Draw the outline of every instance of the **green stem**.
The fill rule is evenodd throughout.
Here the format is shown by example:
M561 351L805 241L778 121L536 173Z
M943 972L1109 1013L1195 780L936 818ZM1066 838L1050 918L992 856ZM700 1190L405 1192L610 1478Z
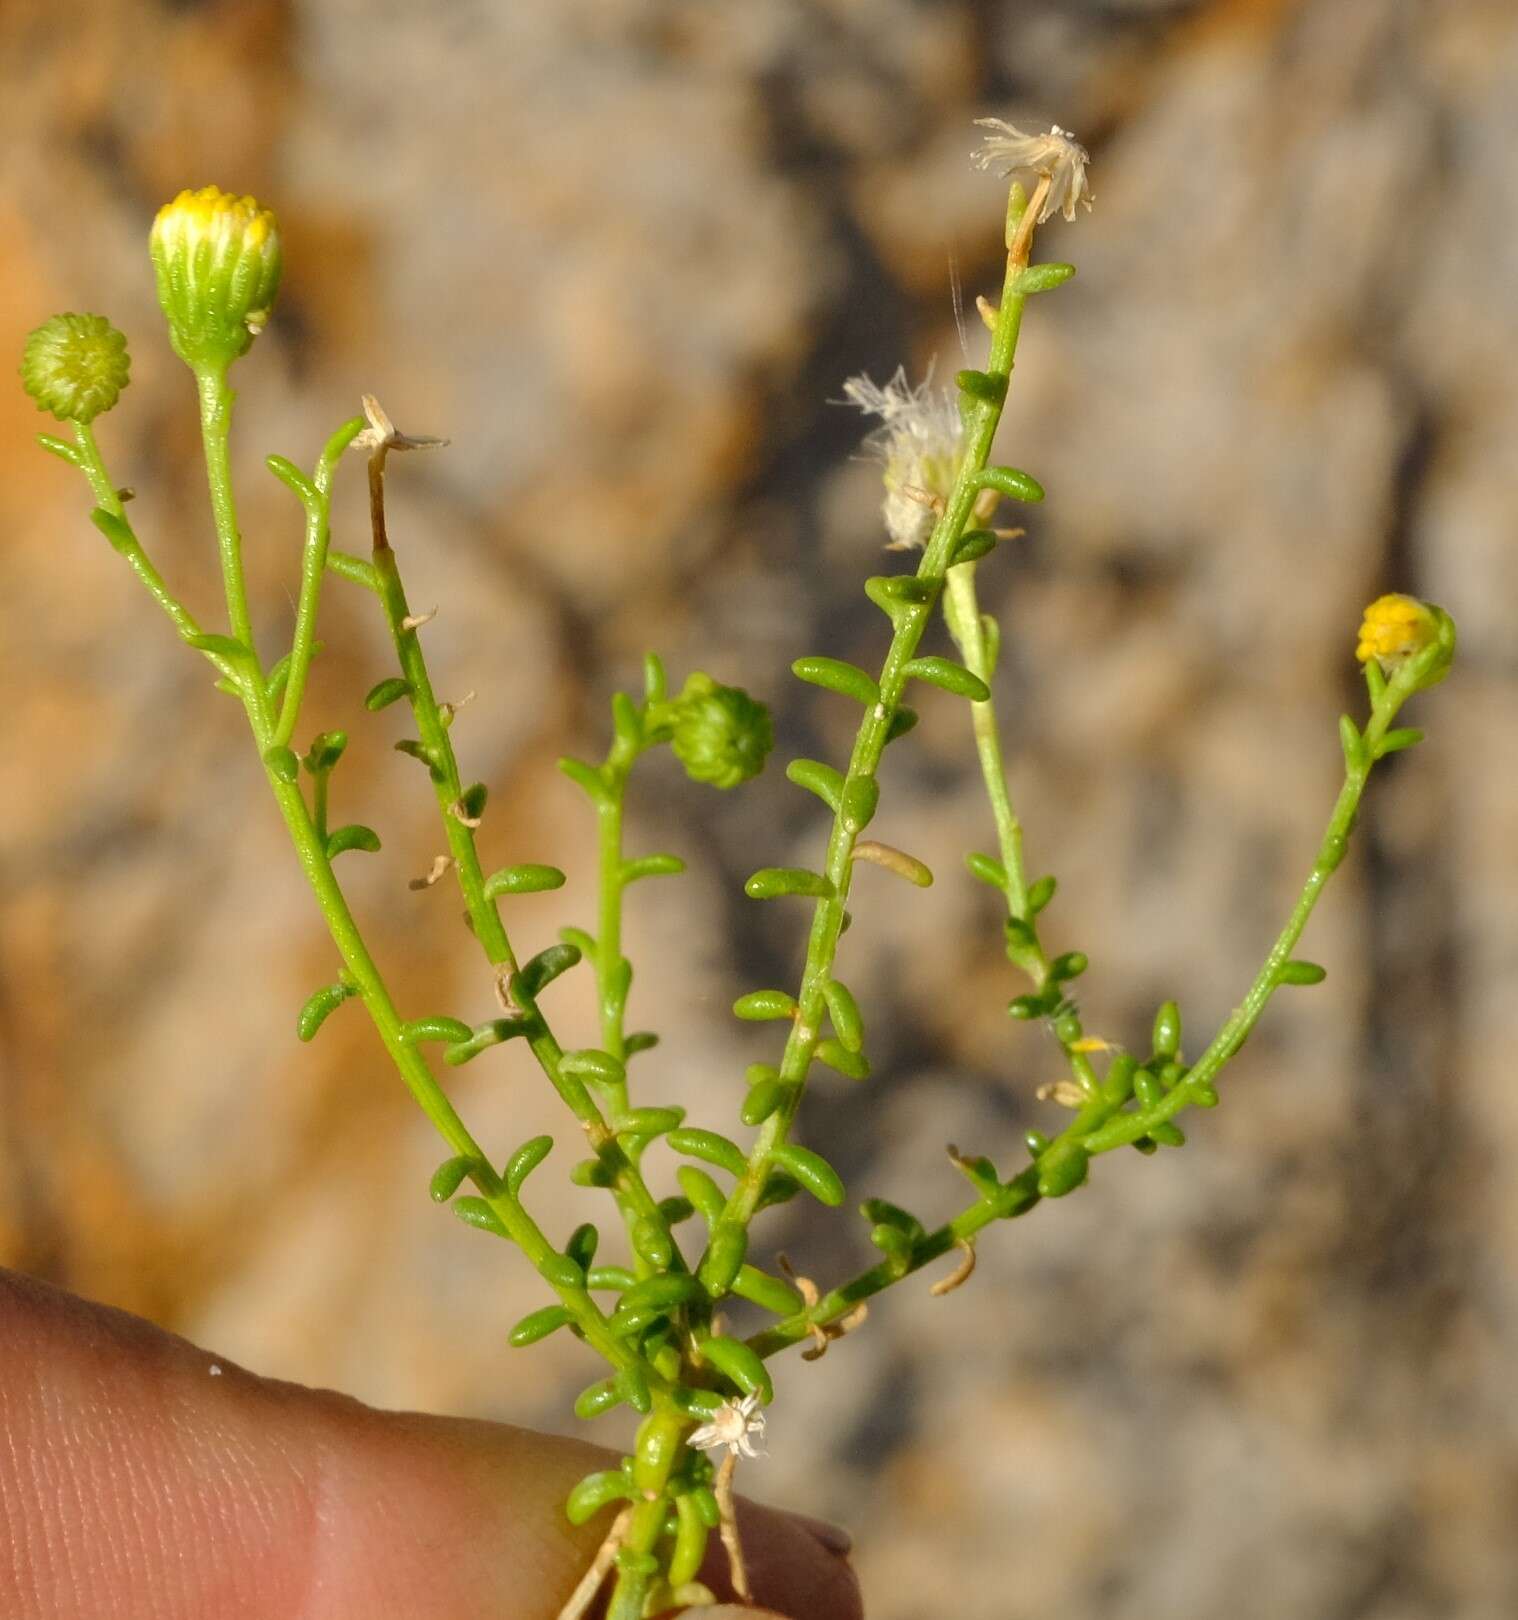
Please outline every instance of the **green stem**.
M273 734L274 746L288 746L296 727L314 651L316 620L330 543L330 491L339 459L365 425L364 417L356 417L343 424L328 441L318 461L313 482L314 498L305 501L306 526L302 557L302 581L285 690L278 723Z
M409 703L425 750L455 872L473 932L490 962L509 976L509 988L520 1010L532 1023L527 1043L543 1071L580 1124L594 1153L612 1165L614 1189L635 1218L652 1220L667 1231L667 1223L641 1173L619 1144L585 1083L562 1068L563 1051L536 1002L515 978L518 964L495 902L485 896L485 878L473 831L459 817L463 787L447 724L436 698L385 523L384 492L385 447L380 446L370 460L370 505L374 547L372 566L401 669L409 688Z
M183 640L201 635L201 628L193 616L174 595L147 555L125 515L124 504L105 467L90 425L77 422L74 426L78 449L77 464L85 474L98 507L118 520L117 538L112 543L154 600L166 614ZM223 678L234 683L240 679L240 671L230 661L218 654L206 653L207 657Z
M1050 984L1051 961L1038 935L1038 919L1030 912L1023 848L1023 828L1014 808L1003 757L994 697L970 706L973 732L984 784L996 827L999 858L1005 878L1003 892L1009 916L1025 926L1017 958L1040 993ZM995 664L985 619L980 612L975 581L976 563L970 562L949 569L946 586L945 621L967 667L990 688ZM1057 1033L1068 1067L1088 1099L1096 1095L1099 1082L1089 1057L1074 1046L1081 1033L1077 1025L1069 1038Z
M746 1225L757 1209L770 1173L772 1152L787 1139L797 1114L824 1017L824 989L831 975L849 891L854 847L862 827L848 818L841 804L830 831L824 870L833 891L816 905L798 1000L799 1013L788 1036L779 1071L786 1088L781 1105L761 1126L744 1170L728 1198L724 1218ZM942 587L948 561L982 491L979 476L986 466L1002 409L1000 398L977 396L966 401L965 448L954 486L924 551L916 577L930 588L925 601L902 608L895 618L893 635L878 681L880 700L865 712L850 758L846 779L874 778L907 680L905 668L915 654ZM1017 278L1027 264L1025 239L1019 254L1008 258L1002 298L994 327L987 373L1004 385L1009 380L1027 294L1017 291Z
M236 393L228 386L226 366L196 367L206 468L231 634L249 650L250 675L261 707L263 703L262 671L255 644L244 575L229 456L230 423Z
M1148 1108L1129 1109L1127 1097L1095 1095L1081 1108L1070 1125L1040 1153L1039 1160L1002 1185L993 1197L979 1199L944 1225L918 1238L904 1259L880 1263L827 1293L811 1308L788 1317L747 1341L763 1357L810 1337L812 1327L836 1322L864 1301L963 1244L994 1220L1019 1217L1042 1201L1039 1191L1040 1170L1053 1158L1092 1157L1138 1141L1189 1106L1212 1106L1214 1079L1245 1042L1280 983L1281 970L1288 961L1327 882L1343 858L1379 743L1409 692L1393 682L1371 711L1361 763L1346 763L1346 773L1313 866L1290 915L1245 996L1202 1055L1166 1095Z

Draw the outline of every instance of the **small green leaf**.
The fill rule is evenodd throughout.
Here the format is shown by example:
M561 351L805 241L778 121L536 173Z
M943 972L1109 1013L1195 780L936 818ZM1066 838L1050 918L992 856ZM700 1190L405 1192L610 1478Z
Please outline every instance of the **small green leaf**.
M98 506L90 512L90 519L117 552L127 552L133 550L137 544L134 534L125 519Z
M358 850L372 853L381 850L381 842L378 834L370 827L360 824L348 824L334 830L326 839L325 852L329 861L350 850Z
M593 1223L585 1222L576 1227L567 1241L565 1247L565 1255L574 1261L584 1270L588 1270L594 1259L599 1241L599 1231Z
M989 701L991 691L980 678L961 665L937 656L926 656L912 659L904 667L904 675L926 681L956 695L965 697L976 703Z
M622 1291L632 1286L636 1280L633 1273L626 1268L612 1265L604 1265L589 1269L587 1276L587 1286L592 1289L603 1291Z
M611 704L614 734L625 747L635 749L641 746L643 739L643 727L642 718L638 708L626 693L617 692L612 695Z
M797 868L767 868L754 872L744 884L745 893L752 899L766 899L790 896L814 898L832 898L836 892L832 881L824 875Z
M528 1140L515 1151L507 1162L504 1173L504 1178L509 1192L513 1198L517 1197L525 1180L549 1154L554 1144L551 1136L541 1135Z
M676 1178L684 1194L700 1213L709 1226L715 1225L721 1218L725 1207L725 1199L713 1178L695 1166L683 1165L677 1169Z
M856 1000L846 986L839 980L831 979L824 985L823 996L837 1037L847 1051L855 1054L863 1048L863 1022Z
M38 433L35 437L35 441L42 449L77 468L80 464L80 453L77 448L57 436L45 433Z
M535 893L558 889L566 883L565 874L555 866L533 863L525 863L499 869L485 880L484 893L487 900L493 900L502 896Z
M679 1154L703 1160L727 1171L735 1176L741 1176L747 1168L747 1159L736 1143L714 1131L694 1128L683 1128L670 1132L666 1139L670 1147Z
M579 1418L588 1419L620 1404L624 1398L616 1377L599 1380L581 1391L574 1401L573 1410Z
M440 1042L455 1043L469 1040L474 1033L470 1026L460 1020L444 1015L438 1015L410 1021L402 1026L401 1035L405 1043L413 1045L425 1042Z
M625 1038L624 1047L627 1057L631 1057L655 1047L659 1044L659 1037L656 1033L648 1031L637 1031L630 1034Z
M632 1109L615 1122L615 1128L618 1135L627 1135L648 1140L679 1127L685 1116L685 1108L673 1106L669 1107L645 1107Z
M1003 373L992 373L971 369L958 371L955 379L958 389L975 401L998 407L1004 402L1008 386L1008 376Z
M860 1051L848 1049L839 1039L827 1038L818 1042L814 1052L815 1059L851 1079L862 1080L869 1078L870 1068L868 1061Z
M996 548L1000 540L994 531L982 528L965 530L956 543L949 561L951 567L980 560Z
M1379 708L1385 696L1387 683L1385 675L1376 659L1372 658L1365 662L1363 669L1372 709Z
M1347 769L1352 773L1364 770L1368 760L1368 752L1365 741L1351 717L1346 714L1341 714L1339 721L1340 738Z
M798 1196L802 1189L800 1183L790 1175L782 1174L772 1174L768 1178L758 1200L757 1208L761 1210L773 1206L783 1205Z
M672 854L652 854L640 858L624 861L619 870L620 881L624 886L645 878L682 874L685 870L685 862L679 857Z
M560 1061L560 1067L564 1073L584 1078L599 1084L617 1085L625 1080L626 1072L624 1063L611 1054L596 1048L585 1048L564 1053Z
M750 1021L774 1020L794 1017L798 1010L796 1002L789 994L781 990L768 989L752 991L741 996L733 1003L733 1014L740 1019Z
M748 1241L746 1228L738 1221L720 1220L711 1231L707 1251L698 1268L699 1283L713 1302L729 1292L744 1262Z
M580 1481L571 1492L566 1503L566 1515L570 1522L577 1526L585 1524L606 1506L616 1501L633 1499L635 1492L630 1480L619 1470L608 1470L590 1474Z
M411 687L408 681L402 677L394 676L382 680L372 687L365 697L364 706L368 711L377 712L410 695Z
M484 1051L518 1036L528 1036L537 1026L534 1020L521 1017L492 1019L474 1028L468 1039L452 1043L445 1048L444 1060L449 1066L458 1067L470 1061Z
M313 740L307 753L300 761L311 775L318 776L330 772L341 758L347 747L348 738L346 733L339 731L319 733Z
M269 471L292 491L305 507L319 509L323 503L321 494L306 474L285 457L277 454L272 454L265 457L265 464Z
M889 576L872 576L866 580L864 588L869 599L895 623L902 615L931 606L938 586L934 583L918 579L915 575L893 575Z
M660 1269L667 1268L673 1259L673 1247L669 1233L661 1222L650 1217L642 1217L635 1222L631 1230L630 1239L635 1254L648 1264Z
M1027 890L1027 908L1030 916L1035 916L1045 909L1055 895L1057 888L1057 880L1050 874L1036 880Z
M1000 892L1004 892L1007 885L1007 874L1001 862L988 855L972 851L965 856L965 864L972 875L979 881Z
M1423 740L1425 733L1421 728L1396 728L1385 733L1375 748L1376 759L1412 747Z
M614 1379L619 1398L641 1415L647 1415L652 1410L652 1397L646 1374L640 1366L634 1365L622 1369Z
M580 962L582 953L572 944L556 943L539 952L523 965L512 981L513 989L519 986L527 999L533 1000L552 982Z
M479 781L464 788L457 801L457 810L469 821L477 821L482 817L488 800L489 791L487 785Z
M300 1010L297 1020L297 1035L301 1041L308 1042L312 1040L327 1018L342 1002L358 994L357 990L347 982L339 981L316 990Z
M285 746L275 745L267 749L263 755L263 762L273 777L287 785L295 784L299 777L299 761L293 750Z
M511 1346L520 1348L535 1343L548 1336L571 1321L571 1315L563 1305L550 1305L534 1311L520 1319L510 1331L508 1338Z
M1073 1143L1062 1147L1057 1147L1042 1155L1037 1163L1038 1175L1038 1191L1041 1197L1054 1198L1064 1196L1081 1185L1086 1179L1088 1167L1088 1156L1084 1149Z
M429 1183L429 1195L434 1202L445 1203L455 1194L462 1183L476 1169L476 1161L466 1155L459 1155L444 1161L434 1173Z
M773 1399L773 1387L766 1367L755 1351L741 1340L725 1336L713 1335L701 1342L699 1356L730 1380L744 1394L759 1394L762 1403L767 1404Z
M1161 1121L1152 1126L1148 1133L1151 1140L1160 1145L1179 1147L1186 1145L1186 1138L1182 1129L1170 1121Z
M688 1274L673 1273L649 1278L636 1284L625 1292L620 1308L651 1308L665 1313L701 1298L702 1289L696 1279Z
M844 785L843 775L834 768L822 762L805 758L790 761L786 769L786 776L793 783L816 794L836 815Z
M886 736L886 742L890 743L914 729L918 722L919 717L916 711L905 705L898 705L891 717Z
M692 1218L695 1212L694 1207L689 1200L682 1196L671 1196L659 1200L657 1207L667 1226L672 1228Z
M970 1182L982 1200L993 1201L1002 1191L1002 1185L991 1160L983 1155L963 1155L951 1149L951 1163ZM1048 1141L1036 1132L1029 1132L1025 1140L1034 1159L1048 1147Z
M792 671L799 679L852 698L868 708L878 702L880 695L876 681L862 669L850 663L824 656L816 655L799 658L792 663Z
M1327 970L1319 964L1304 959L1291 959L1283 963L1277 975L1277 982L1282 985L1309 986L1322 982L1327 977Z
M230 636L213 633L201 633L183 637L184 643L195 650L233 660L245 661L251 657L250 650L246 644Z
M840 800L839 810L846 827L851 832L856 833L868 826L875 816L879 799L879 784L873 776L856 775L846 778Z
M645 695L645 705L653 705L664 700L667 689L667 680L663 662L654 652L645 653L643 667Z
M1065 263L1049 262L1030 266L1022 270L1016 278L1013 291L1018 295L1028 295L1045 292L1061 285L1075 274L1075 266Z
M784 1100L786 1088L779 1080L764 1080L750 1089L740 1108L740 1118L745 1125L756 1127L772 1115Z
M1089 959L1085 953L1079 951L1065 952L1055 958L1050 967L1050 978L1061 982L1075 978L1086 972L1089 965Z
M1169 999L1158 1008L1154 1021L1152 1036L1152 1049L1156 1058L1173 1059L1179 1050L1182 1030L1180 1009L1175 1001Z
M731 1285L731 1292L779 1316L788 1316L799 1312L805 1308L803 1296L791 1284L746 1263L740 1267Z
M996 491L1004 496L1030 503L1041 502L1045 497L1045 490L1032 476L1018 469L1008 467L994 466L984 468L977 476L975 482L979 487Z
M456 1200L449 1206L457 1218L473 1227L503 1237L507 1236L506 1229L497 1214L484 1199L476 1196L467 1196Z
M615 1185L617 1177L617 1167L598 1157L577 1161L571 1168L569 1180L575 1185L605 1189Z
M559 770L578 786L598 805L608 800L609 791L606 780L594 766L570 757L564 757L557 762Z
M553 1286L566 1289L583 1289L585 1285L585 1271L575 1260L566 1255L550 1253L537 1264L538 1273Z
M844 1185L836 1170L818 1153L794 1143L782 1143L771 1150L770 1159L792 1177L801 1187L826 1206L836 1207L842 1204L846 1195Z
M393 750L415 759L427 767L430 775L439 780L443 779L444 773L440 760L431 748L416 739L406 738L393 743Z

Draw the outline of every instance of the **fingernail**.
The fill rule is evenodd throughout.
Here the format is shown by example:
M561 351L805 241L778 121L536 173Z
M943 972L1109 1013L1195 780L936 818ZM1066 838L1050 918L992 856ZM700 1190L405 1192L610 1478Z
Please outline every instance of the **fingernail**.
M788 1516L806 1530L821 1545L830 1552L840 1557L847 1557L853 1549L852 1536L841 1526L831 1522L805 1515L793 1513Z

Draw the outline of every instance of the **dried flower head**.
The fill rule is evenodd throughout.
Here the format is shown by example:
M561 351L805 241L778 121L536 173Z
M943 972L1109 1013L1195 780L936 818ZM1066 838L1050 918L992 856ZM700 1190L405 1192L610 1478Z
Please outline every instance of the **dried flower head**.
M971 159L981 169L994 169L1006 178L1020 171L1036 175L1049 181L1036 221L1040 225L1059 210L1067 221L1074 221L1077 202L1090 211L1094 198L1085 175L1090 156L1069 132L1054 124L1047 133L1026 134L1004 120L985 118L976 120L977 125L997 132L986 137Z
M56 418L86 424L114 405L129 379L129 359L125 338L103 315L66 313L53 316L27 337L20 371L25 390L41 409L52 413Z
M752 1459L763 1455L749 1440L750 1435L764 1436L766 1425L765 1414L758 1408L759 1396L751 1393L738 1402L726 1401L721 1405L708 1423L694 1430L687 1443L695 1449L711 1450L726 1446L731 1456L740 1454Z
M150 251L156 273L159 302L169 322L171 341L176 353L191 366L224 365L242 355L265 325L277 291L281 270L281 249L275 216L251 197L230 195L213 186L183 191L157 213L150 235Z
M950 495L963 450L963 422L956 400L945 390L933 388L930 376L915 388L907 383L904 368L899 368L883 388L864 373L845 382L844 398L867 415L879 417L882 425L869 435L864 444L883 463L886 494L882 507L891 549L921 548L926 544L936 519L936 507Z

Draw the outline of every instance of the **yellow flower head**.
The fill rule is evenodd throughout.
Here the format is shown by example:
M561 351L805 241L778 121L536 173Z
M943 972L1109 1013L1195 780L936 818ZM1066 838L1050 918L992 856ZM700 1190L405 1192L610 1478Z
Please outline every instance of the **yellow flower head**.
M1413 691L1436 683L1448 672L1455 645L1454 623L1442 609L1404 594L1394 593L1380 597L1365 609L1355 655L1363 664L1375 659L1388 679L1409 670Z
M250 196L237 197L212 186L183 192L159 211L150 234L150 251L155 268L159 301L169 321L171 340L176 352L192 367L224 365L243 354L266 323L280 280L281 254L276 217Z

